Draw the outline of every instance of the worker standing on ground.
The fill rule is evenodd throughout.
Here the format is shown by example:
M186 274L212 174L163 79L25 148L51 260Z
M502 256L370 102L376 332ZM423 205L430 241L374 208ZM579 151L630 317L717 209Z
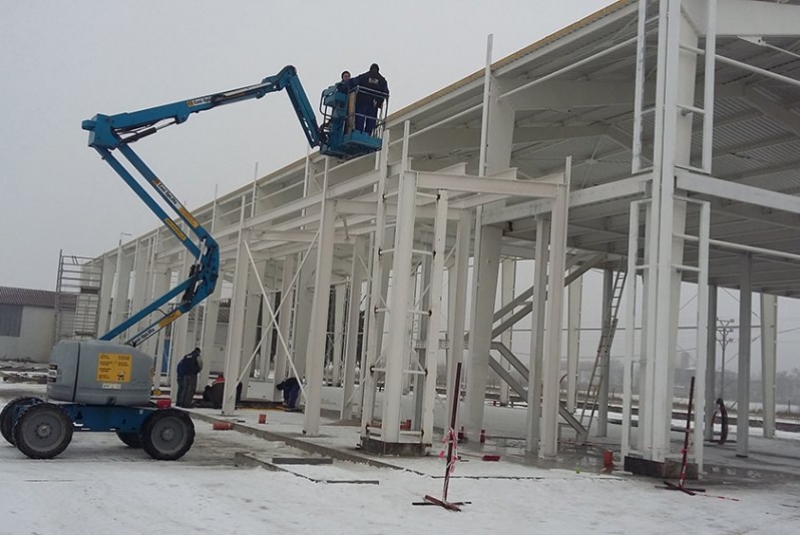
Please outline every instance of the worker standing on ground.
M176 404L180 407L191 408L194 396L197 386L197 378L202 368L201 349L196 347L193 351L183 357L177 367L178 389Z
M355 128L371 135L376 125L378 113L389 94L387 80L380 74L378 63L373 63L368 71L350 80L350 88L357 89L356 98L356 109Z
M297 401L300 391L300 384L296 377L289 377L277 385L276 389L283 391L284 403L284 407L289 410L293 410L297 408Z

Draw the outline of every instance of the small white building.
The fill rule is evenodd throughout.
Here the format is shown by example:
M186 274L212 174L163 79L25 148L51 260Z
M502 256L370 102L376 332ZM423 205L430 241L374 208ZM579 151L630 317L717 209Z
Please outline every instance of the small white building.
M0 286L0 360L22 360L38 362L47 362L53 345L56 293L51 291L16 288Z

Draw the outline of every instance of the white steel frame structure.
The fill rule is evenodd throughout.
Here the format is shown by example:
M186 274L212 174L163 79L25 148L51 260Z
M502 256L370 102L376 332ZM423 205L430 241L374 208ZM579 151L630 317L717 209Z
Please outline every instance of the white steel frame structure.
M800 296L800 198L800 46L800 3L747 0L622 0L506 58L492 62L490 38L485 66L474 74L390 116L379 154L342 163L314 153L194 211L220 243L224 286L204 307L190 332L189 318L177 320L170 336L173 356L197 342L213 343L223 299L231 298L226 345L227 376L277 382L289 373L304 377L305 433L319 434L328 318L346 335L341 361L342 419L359 418L361 445L386 452L412 444L422 451L434 444L436 385L446 386L448 405L465 393L460 419L471 439L483 430L489 368L527 403L526 450L547 458L557 455L560 417L584 440L590 433L572 415L578 400L577 355L581 299L571 299L567 345L562 343L563 289L590 269L616 270L627 256L622 453L661 466L677 454L671 430L680 284L697 283L696 418L692 457L700 467L715 381L713 333L716 287L742 289L738 405L748 406L750 292L761 292L765 321L763 380L767 390L775 384L775 295ZM94 259L103 268L100 328L124 316L129 298L136 303L160 293L174 274L189 269L182 247L164 230L153 230ZM495 308L501 262L534 261L531 289L520 291L503 278L501 307ZM530 360L524 364L513 352L508 329L530 315ZM274 330L279 341L272 366L269 351L255 339L259 310L262 329ZM467 360L465 384L453 385L455 363ZM775 403L765 409L765 436L772 436ZM447 376L436 378L436 364L446 354ZM562 358L569 354L564 394L561 402ZM234 411L232 380L223 412ZM599 411L597 429L607 429L607 409ZM328 306L331 286L338 288L334 312ZM736 443L739 456L749 454L746 438ZM273 316L273 301L280 292L281 314ZM413 393L412 411L402 405L408 390ZM607 385L601 385L601 403L607 404ZM638 404L638 426L631 425ZM638 341L633 326L642 326Z

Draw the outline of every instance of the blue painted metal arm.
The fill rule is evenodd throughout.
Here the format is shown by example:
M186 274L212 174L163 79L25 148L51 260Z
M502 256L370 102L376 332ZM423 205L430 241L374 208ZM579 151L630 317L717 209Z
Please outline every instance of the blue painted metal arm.
M253 85L129 113L123 113L111 116L98 114L90 120L83 121L82 128L91 132L88 145L96 147L116 148L123 144L130 143L155 133L160 129L171 124L179 124L185 122L191 114L211 109L219 106L262 97L271 92L287 89L293 105L310 144L314 147L319 146L319 129L314 111L310 104L297 75L295 67L286 65L278 74L264 78L260 83Z
M195 259L188 279L102 336L101 340L112 340L182 293L178 306L164 314L125 342L136 347L206 299L215 290L219 269L219 245L131 148L129 144L155 133L167 125L184 123L191 114L223 105L261 97L275 91L286 90L310 145L315 148L321 144L320 133L315 114L293 66L286 66L276 75L265 78L257 84L130 113L123 113L111 116L98 114L82 123L82 129L90 131L88 142L171 231ZM198 238L198 245L179 227L161 206L142 186L139 182L111 153L116 148Z
M112 340L124 332L130 326L142 320L162 306L166 305L170 300L184 292L190 285L192 281L190 279L181 283L134 315L127 320L104 335L99 339L104 340ZM155 326L173 313L170 312L161 314L163 315L131 340L143 334L147 333ZM159 325L157 329L150 334L154 334L164 327ZM175 318L179 317L182 314L177 314ZM139 342L149 338L147 336ZM135 347L137 344L129 344Z

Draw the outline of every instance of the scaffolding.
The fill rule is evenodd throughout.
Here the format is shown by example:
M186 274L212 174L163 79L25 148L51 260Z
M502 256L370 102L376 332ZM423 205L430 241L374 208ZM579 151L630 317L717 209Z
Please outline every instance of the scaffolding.
M60 249L55 302L55 328L54 339L56 343L65 339L96 339L98 335L98 328L102 267L94 262L92 258L65 254Z

